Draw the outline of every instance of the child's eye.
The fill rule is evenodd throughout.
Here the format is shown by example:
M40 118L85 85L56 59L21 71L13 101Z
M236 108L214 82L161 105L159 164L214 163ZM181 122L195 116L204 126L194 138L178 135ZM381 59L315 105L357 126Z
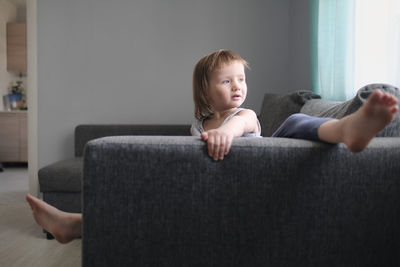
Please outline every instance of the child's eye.
M243 78L239 78L239 81L242 82L246 79Z
M225 80L221 83L226 84L230 83L229 82L229 80Z

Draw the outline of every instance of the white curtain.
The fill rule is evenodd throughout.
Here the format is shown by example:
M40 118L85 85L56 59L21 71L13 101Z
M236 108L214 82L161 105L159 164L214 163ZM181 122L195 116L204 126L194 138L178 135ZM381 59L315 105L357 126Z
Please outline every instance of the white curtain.
M354 88L355 92L359 88L370 83L388 83L396 86L400 88L400 0L356 0L355 13L355 44Z

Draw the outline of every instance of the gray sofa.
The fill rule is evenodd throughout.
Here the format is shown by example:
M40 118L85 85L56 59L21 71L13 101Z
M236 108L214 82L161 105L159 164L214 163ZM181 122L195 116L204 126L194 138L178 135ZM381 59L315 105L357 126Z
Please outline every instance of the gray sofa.
M85 151L83 197L83 266L400 266L400 138L377 137L365 151L359 154L352 154L342 145L331 145L302 140L278 138L239 138L234 140L231 151L222 162L215 162L208 157L203 141L195 137L132 137L107 137L89 142Z
M43 195L43 200L63 211L72 212L82 212L81 203L82 180L83 164L83 153L85 144L91 140L106 136L137 135L159 135L168 136L173 135L177 136L182 135L189 135L190 125L79 125L74 129L75 157L55 162L40 169L38 173L38 177L40 190Z
M280 138L235 138L230 154L222 162L214 162L207 156L205 144L199 138L175 135L189 135L189 125L162 126L138 125L81 125L75 129L75 146L76 158L58 162L39 170L39 181L44 200L64 210L77 212L83 211L83 266L90 266L396 266L400 264L399 249L399 210L400 164L400 139L399 116L375 139L363 153L353 155L343 146L300 140ZM357 110L372 88L378 87L399 96L399 89L384 85L374 85L361 89L355 98L343 103L326 102L310 92L298 92L283 96L266 93L259 118L262 126L263 136L268 136L292 113L301 112L318 116L322 111L333 117L341 117ZM81 204L82 165L83 169L83 210ZM88 140L93 140L86 145L83 165L81 155Z

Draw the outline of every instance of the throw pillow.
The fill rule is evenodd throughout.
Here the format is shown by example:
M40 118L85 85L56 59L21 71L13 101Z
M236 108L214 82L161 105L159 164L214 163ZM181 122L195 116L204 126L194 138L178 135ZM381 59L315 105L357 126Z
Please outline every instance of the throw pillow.
M313 99L320 98L320 96L313 93L309 91L298 91L290 94L282 95L267 93L264 96L263 102L259 118L262 130L262 136L268 137L272 135L284 121L291 115L295 113L299 113L301 108L308 100Z

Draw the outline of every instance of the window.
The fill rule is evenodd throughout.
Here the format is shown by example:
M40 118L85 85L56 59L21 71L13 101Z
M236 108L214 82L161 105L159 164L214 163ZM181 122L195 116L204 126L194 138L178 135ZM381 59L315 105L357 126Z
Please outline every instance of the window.
M388 83L400 87L400 0L356 0L355 7L355 39L354 86L354 90L371 83Z
M368 84L375 83L387 83L400 88L400 0L310 0L310 57L311 89L326 99L341 101L352 98L358 89Z

